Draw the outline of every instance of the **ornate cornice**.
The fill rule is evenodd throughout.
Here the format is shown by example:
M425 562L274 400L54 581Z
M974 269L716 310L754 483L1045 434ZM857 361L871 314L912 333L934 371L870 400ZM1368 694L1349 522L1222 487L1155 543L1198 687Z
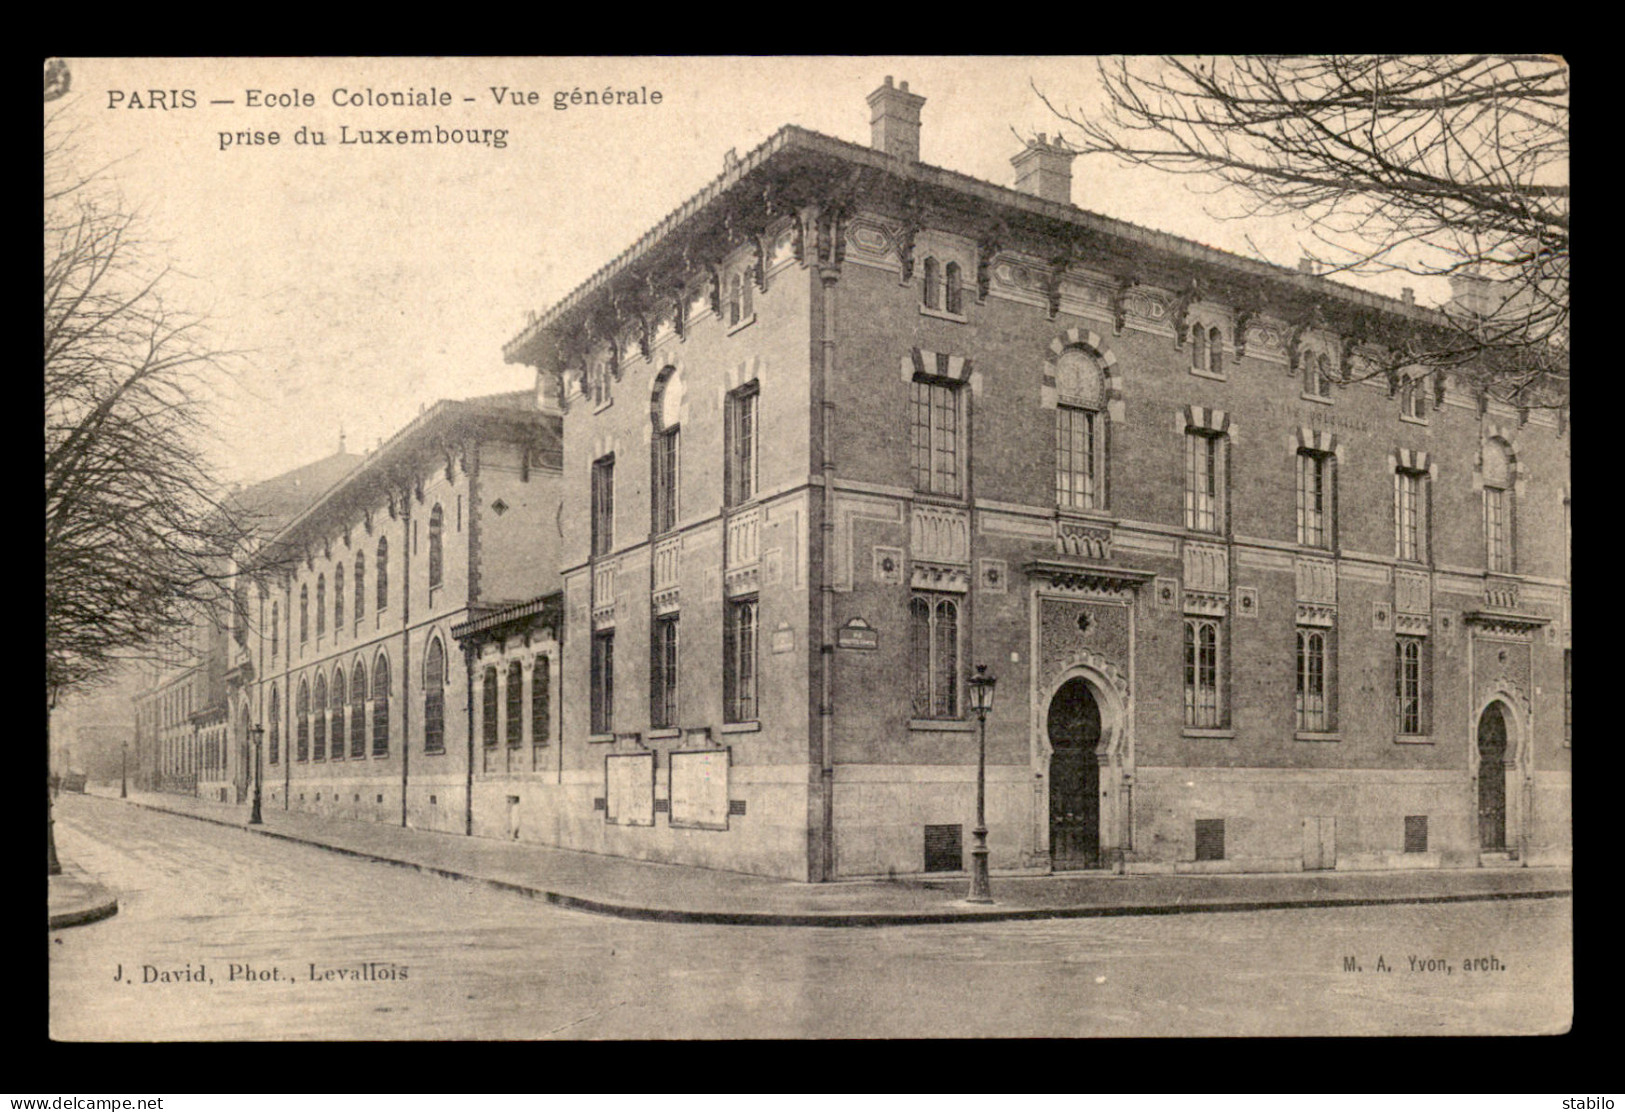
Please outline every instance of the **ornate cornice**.
M1045 581L1059 588L1101 591L1136 591L1139 587L1155 578L1154 572L1109 565L1048 559L1030 561L1021 566L1023 571L1029 577Z
M1529 637L1535 631L1551 623L1551 618L1533 614L1486 610L1463 612L1462 620L1468 624L1482 629L1487 633L1520 637Z

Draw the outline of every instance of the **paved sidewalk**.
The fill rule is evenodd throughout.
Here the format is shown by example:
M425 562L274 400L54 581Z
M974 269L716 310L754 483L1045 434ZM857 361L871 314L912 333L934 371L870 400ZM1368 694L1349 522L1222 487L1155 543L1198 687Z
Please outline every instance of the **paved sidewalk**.
M53 930L97 921L116 914L118 909L117 899L112 893L71 862L60 860L62 873L48 877L48 929Z
M970 905L962 901L969 881L962 877L806 884L524 844L330 818L266 807L262 827L245 826L250 808L167 794L132 792L126 801L93 789L100 805L129 804L191 817L438 875L481 882L574 909L645 920L766 925L867 926L974 920L1061 918L1255 910L1290 907L1568 897L1573 889L1570 869L1515 868L1271 874L992 876L996 905Z

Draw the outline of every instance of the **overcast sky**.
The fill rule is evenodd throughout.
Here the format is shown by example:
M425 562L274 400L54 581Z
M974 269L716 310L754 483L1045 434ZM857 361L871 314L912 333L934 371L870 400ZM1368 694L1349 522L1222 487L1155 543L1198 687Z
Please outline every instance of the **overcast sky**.
M522 329L527 311L544 311L719 174L728 148L743 155L788 122L865 145L870 137L867 95L889 74L923 96L921 160L1008 186L1020 134L1065 130L1032 93L1033 81L1059 105L1088 106L1095 96L1092 58L725 58L721 59L230 60L69 59L73 91L53 105L77 129L80 158L109 169L125 199L145 212L156 251L183 275L173 296L210 316L222 347L250 349L241 373L217 398L220 474L229 481L258 481L335 451L342 425L352 452L376 445L436 399L529 388L532 374L502 361L501 346ZM1091 157L1074 163L1074 204L1242 253L1291 266L1299 258L1302 233L1290 224L1221 223L1208 216L1215 203L1184 180ZM506 146L339 146L339 129L434 127L507 129ZM335 107L333 90L451 92L452 105L439 108ZM555 93L606 89L659 91L659 105L553 108ZM314 94L313 107L248 108L249 92ZM174 110L129 107L154 100L148 90L192 94L197 107ZM279 145L221 145L220 132L279 131ZM1443 295L1414 278L1357 283L1397 297L1401 284L1415 284L1423 302ZM496 104L492 88L540 93L536 105ZM327 134L323 148L293 142L300 126Z

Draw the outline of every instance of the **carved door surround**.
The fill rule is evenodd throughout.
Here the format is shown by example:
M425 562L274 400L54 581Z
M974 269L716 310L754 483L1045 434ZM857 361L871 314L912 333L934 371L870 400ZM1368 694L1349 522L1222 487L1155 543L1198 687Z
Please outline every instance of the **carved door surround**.
M1050 815L1051 771L1055 750L1048 729L1051 708L1069 682L1080 679L1087 683L1099 713L1099 739L1094 752L1098 762L1099 826L1098 855L1102 863L1120 863L1129 839L1128 825L1133 763L1130 724L1132 720L1129 684L1124 672L1107 657L1082 648L1059 671L1052 682L1044 683L1032 705L1032 766L1034 774L1033 864L1050 865L1052 852Z

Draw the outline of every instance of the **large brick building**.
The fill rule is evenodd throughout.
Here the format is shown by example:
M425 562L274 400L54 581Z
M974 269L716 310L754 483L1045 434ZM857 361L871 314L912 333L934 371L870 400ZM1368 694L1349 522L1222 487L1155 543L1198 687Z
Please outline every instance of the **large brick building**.
M523 801L540 839L589 850L809 879L961 869L973 810L977 737L964 682L976 663L997 675L997 702L986 726L992 866L1191 871L1453 866L1564 859L1569 851L1567 433L1558 413L1514 409L1435 373L1366 377L1364 363L1411 330L1440 327L1439 313L1092 214L1071 204L1071 151L1040 139L1016 156L1014 190L918 163L921 98L888 81L874 92L871 148L785 127L507 344L507 358L536 367L541 396L563 395L564 702L559 781Z

